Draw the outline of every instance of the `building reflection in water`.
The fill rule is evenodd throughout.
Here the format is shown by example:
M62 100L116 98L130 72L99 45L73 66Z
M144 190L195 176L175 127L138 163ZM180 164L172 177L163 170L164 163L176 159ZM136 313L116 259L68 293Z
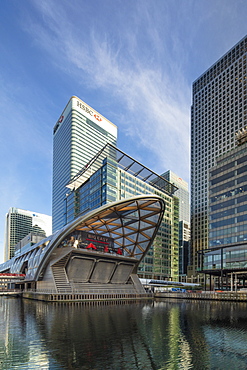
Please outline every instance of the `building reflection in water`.
M244 344L247 338L247 315L246 304L232 303L165 301L158 301L151 303L104 303L100 304L66 303L54 304L16 299L0 298L0 369L7 369L160 369L189 369L234 368L244 368L247 358L247 353Z

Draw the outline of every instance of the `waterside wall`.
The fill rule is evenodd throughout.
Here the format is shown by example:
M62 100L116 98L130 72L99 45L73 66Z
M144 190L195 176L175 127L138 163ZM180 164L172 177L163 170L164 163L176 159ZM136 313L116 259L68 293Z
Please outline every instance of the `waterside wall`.
M109 294L99 293L91 293L86 294L82 293L72 293L68 294L64 293L45 293L39 292L25 291L21 294L23 298L42 301L53 302L79 302L102 301L117 301L121 300L125 301L132 300L147 300L145 299L153 300L153 294L133 294L113 293Z
M208 300L227 301L246 301L247 303L247 292L208 292L204 291L206 292L193 292L195 293L189 292L155 292L154 295L155 298L160 298L169 299L173 298L178 299Z

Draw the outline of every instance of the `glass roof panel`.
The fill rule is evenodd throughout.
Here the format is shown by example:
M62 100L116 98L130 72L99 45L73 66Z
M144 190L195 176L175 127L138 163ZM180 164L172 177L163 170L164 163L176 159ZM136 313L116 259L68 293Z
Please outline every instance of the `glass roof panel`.
M115 238L115 242L117 242L119 244L123 245L123 239L124 241L123 237L119 237L121 238Z
M136 240L133 238L133 234L132 237L128 236L125 236L126 243L125 244L125 245L134 244L135 244ZM135 234L134 234L135 236L137 235Z
M142 229L140 233L145 234L143 235L148 235L149 237L153 237L152 236L155 231L155 227L149 227L145 229Z
M129 226L130 224L131 228L139 229L139 221L133 220L123 220L123 222L124 228L128 228L128 224Z
M140 209L140 216L143 217L141 216L145 216L149 214L150 214L150 210L146 209Z
M143 250L141 250L137 245L134 251L135 256L137 254L143 254Z
M151 227L155 228L154 227L153 224L151 224L147 222L145 221L147 220L142 220L144 221L140 221L140 230L145 229Z
M141 242L137 243L141 246L141 249L142 247L145 251L147 247L148 246L150 241L148 241L150 240Z
M150 240L150 236L145 236L141 234L138 234L138 242L140 242Z

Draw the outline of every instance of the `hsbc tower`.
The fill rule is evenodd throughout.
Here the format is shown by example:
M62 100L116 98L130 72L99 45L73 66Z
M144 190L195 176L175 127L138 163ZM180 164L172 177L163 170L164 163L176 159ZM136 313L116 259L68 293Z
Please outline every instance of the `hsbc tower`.
M52 203L52 221L53 233L62 228L66 223L65 213L66 203L66 196L68 192L66 185L77 173L87 166L91 159L108 143L110 143L116 146L117 142L117 126L112 123L76 96L72 96L66 106L54 127L53 132L53 180Z

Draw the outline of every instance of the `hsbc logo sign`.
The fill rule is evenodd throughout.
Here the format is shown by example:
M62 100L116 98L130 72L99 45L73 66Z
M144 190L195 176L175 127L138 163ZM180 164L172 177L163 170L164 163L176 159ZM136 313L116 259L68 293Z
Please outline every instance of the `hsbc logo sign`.
M88 114L93 117L98 121L101 122L102 120L101 116L100 115L95 113L92 109L79 101L77 101L77 107L78 107L83 110Z
M97 119L95 120L102 121L102 119L99 115L95 114L94 113L94 117Z

